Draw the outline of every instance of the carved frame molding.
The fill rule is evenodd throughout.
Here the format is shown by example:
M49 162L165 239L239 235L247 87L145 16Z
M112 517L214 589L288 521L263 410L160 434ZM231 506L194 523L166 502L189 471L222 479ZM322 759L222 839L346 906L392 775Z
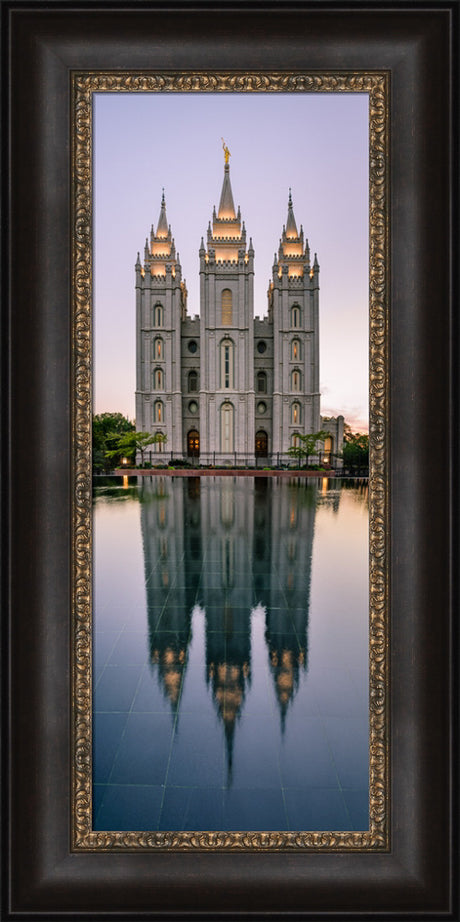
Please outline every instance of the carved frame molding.
M73 851L179 850L322 851L369 852L390 850L389 697L389 481L388 456L389 409L388 404L389 382L389 119L390 76L386 71L308 73L300 72L249 73L187 72L178 73L96 72L73 72L72 77L72 331L73 381L72 638L72 845ZM165 93L172 92L367 93L369 97L369 393L370 402L369 559L370 812L370 829L363 832L98 832L92 830L92 507L91 495L92 325L92 98L94 92Z

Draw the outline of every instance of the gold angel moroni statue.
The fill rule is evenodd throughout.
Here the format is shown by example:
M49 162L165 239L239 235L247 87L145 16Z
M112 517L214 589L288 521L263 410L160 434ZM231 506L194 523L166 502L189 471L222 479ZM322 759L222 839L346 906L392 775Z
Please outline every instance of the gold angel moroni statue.
M226 166L229 162L229 158L231 155L229 150L223 138L223 136L221 139L224 152L225 162Z

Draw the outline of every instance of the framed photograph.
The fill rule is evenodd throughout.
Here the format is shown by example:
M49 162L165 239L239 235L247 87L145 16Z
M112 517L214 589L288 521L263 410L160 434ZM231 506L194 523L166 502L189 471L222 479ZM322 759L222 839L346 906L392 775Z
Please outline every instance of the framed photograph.
M455 915L450 767L453 718L451 538L454 315L452 293L453 113L451 99L455 5L432 11L282 8L199 9L23 7L4 4L9 39L5 76L10 94L10 274L8 280L10 482L10 692L12 704L7 918L115 916L128 919L202 916L388 914ZM369 400L369 470L351 454L365 445ZM426 441L429 420L440 436Z

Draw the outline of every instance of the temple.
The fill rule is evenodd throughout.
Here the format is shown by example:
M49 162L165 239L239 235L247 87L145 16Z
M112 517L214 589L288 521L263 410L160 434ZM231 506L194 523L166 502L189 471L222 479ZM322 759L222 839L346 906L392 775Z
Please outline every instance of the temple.
M163 191L158 222L146 240L143 263L139 253L136 264L136 429L164 436L153 448L177 458L191 458L204 464L266 463L278 464L290 461L288 450L299 442L299 436L324 429L330 434L317 448L322 463L333 463L343 444L343 417L323 419L320 414L319 370L319 265L316 253L311 264L309 245L296 221L290 189L286 217L269 281L267 313L263 319L254 316L254 249L251 237L249 241L239 207L235 208L230 175L229 151L224 142L224 174L218 209L214 209L199 251L200 293L199 315L192 317L187 313L187 289L166 213L166 203Z

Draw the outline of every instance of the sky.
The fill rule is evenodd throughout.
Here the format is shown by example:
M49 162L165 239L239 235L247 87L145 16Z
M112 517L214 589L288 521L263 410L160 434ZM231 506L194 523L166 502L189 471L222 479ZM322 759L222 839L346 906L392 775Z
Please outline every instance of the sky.
M240 206L248 237L252 237L255 254L254 304L256 317L267 315L267 293L274 257L286 219L290 187L298 229L301 223L313 257L316 251L320 267L320 365L321 413L327 416L342 413L354 431L368 431L368 94L290 93L202 94L96 93L94 107L94 412L120 412L135 419L135 264L138 251L141 255L152 224L157 225L163 187L167 213L188 290L188 314L199 314L199 246L220 197L224 165L222 136L230 151L230 172L235 206Z

